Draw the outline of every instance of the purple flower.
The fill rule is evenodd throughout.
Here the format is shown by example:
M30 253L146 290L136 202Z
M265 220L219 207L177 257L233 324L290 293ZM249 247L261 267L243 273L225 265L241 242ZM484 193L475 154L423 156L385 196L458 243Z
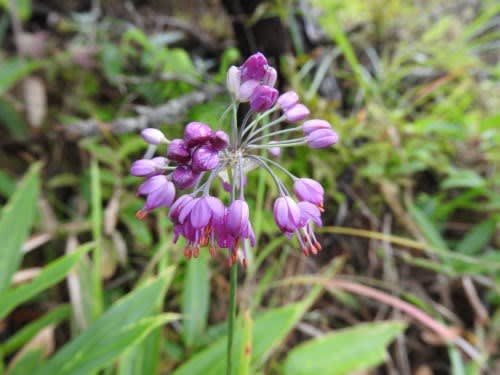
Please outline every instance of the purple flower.
M225 208L223 204L219 199L212 196L204 196L206 197L199 198L193 206L190 215L190 220L193 227L197 229L206 227L209 225L215 225L220 223L224 219Z
M277 72L274 68L270 67L268 67L264 76L262 79L262 84L270 87L274 87L276 83L277 79Z
M277 198L274 204L273 212L276 223L281 231L285 233L292 233L299 227L300 221L300 208L291 197L287 196L284 196Z
M184 254L189 259L191 256L198 257L200 247L210 245L210 253L215 255L215 247L217 240L218 230L223 227L224 216L226 211L224 205L219 199L212 196L205 196L198 198L191 199L181 197L182 201L177 205L174 203L171 210L171 219L176 224L174 227L175 241L179 235L184 236L188 241Z
M197 181L201 174L193 171L191 167L187 166L178 166L172 174L172 180L175 185L180 189L185 189L193 186Z
M152 145L157 145L161 143L166 143L167 141L166 137L165 136L160 130L153 128L146 128L141 131L141 135L144 140L148 143Z
M130 172L133 176L144 177L148 177L158 173L161 173L163 169L168 163L167 159L163 157L156 157L152 159L141 159L136 161L132 163L131 167Z
M322 225L320 209L312 203L303 201L298 203L301 214L300 223L299 225L302 230L296 232L299 242L303 251L304 255L317 254L322 248L315 236L312 223L320 226Z
M188 147L193 147L201 144L209 140L212 132L209 126L203 123L199 122L191 122L187 124L184 133L184 140Z
M279 94L277 90L268 86L260 85L254 91L250 99L250 105L251 109L255 112L263 112L271 108L274 104Z
M193 197L190 195L185 194L185 195L180 196L172 205L169 212L169 219L174 223L179 223L179 216L181 211L185 205L192 201L193 201Z
M310 222L322 227L321 213L320 209L315 205L309 202L303 201L298 203L298 206L300 210L300 220L299 225L301 228L306 226Z
M144 183L139 186L137 194L147 196L144 208L137 213L138 218L143 218L148 212L156 208L163 207L170 207L174 201L175 195L175 188L172 182L168 180L165 175L157 175L147 179Z
M299 97L295 91L288 91L280 96L277 100L277 103L280 108L286 111L288 109L298 103L299 99Z
M259 82L255 80L248 80L241 85L238 92L237 99L241 102L248 102L250 99L255 90L260 86Z
M266 57L262 53L258 52L250 56L244 63L240 68L241 74L241 82L245 82L249 80L253 80L260 81L265 77L268 64Z
M332 145L335 145L338 141L338 136L336 132L331 129L320 129L311 132L310 134L306 136L306 141L310 148L317 149L326 148Z
M226 85L229 92L233 95L237 95L240 87L241 81L241 74L240 69L235 66L231 66L228 71L226 79Z
M218 247L228 250L228 259L230 266L239 259L245 267L249 245L255 246L255 237L249 215L249 207L244 197L247 189L247 173L254 168L260 168L265 173L269 173L281 196L273 204L273 216L279 228L287 238L296 237L305 255L315 254L322 249L315 236L314 227L322 225L321 215L323 211L324 189L318 182L308 178L297 178L289 173L275 160L270 158L280 156L281 148L308 144L312 148L324 148L338 142L338 136L327 121L315 119L307 121L301 126L282 127L285 122L294 123L304 120L309 114L309 109L301 103L296 92L290 91L281 94L274 88L278 74L262 53L254 53L240 67L230 66L225 83L233 101L217 123L223 124L226 115L233 111L234 118L229 122L230 132L212 129L206 124L199 122L190 122L185 127L183 139L167 140L160 130L149 128L140 133L150 145L168 144L166 157L137 160L132 164L131 173L136 176L145 177L145 181L139 186L137 194L146 197L143 209L136 214L141 219L151 210L157 207L170 207L169 218L172 222L174 242L181 236L186 240L184 255L188 258L199 256L200 248L208 246L211 255L215 255ZM228 209L218 197L208 195L216 178L222 180L223 189L240 199L232 198ZM289 174L293 180L294 197L290 196L282 176ZM187 189L197 185L193 190L175 200L176 189ZM239 111L250 107L241 124ZM147 156L155 152L157 147L148 147ZM260 112L269 113L274 112L272 116L261 116ZM292 135L298 131L303 133L303 137ZM266 157L261 153L266 149L270 156ZM237 106L248 101L250 106ZM278 109L283 115L273 116ZM169 163L176 167L172 173Z
M188 148L183 139L174 139L169 143L167 151L167 158L176 162L183 164L188 162L191 158L190 152Z
M300 104L295 104L287 109L286 111L285 109L284 115L287 121L292 122L297 122L303 120L311 113L305 105L298 103Z
M243 200L237 199L232 202L227 211L227 214L225 219L226 225L227 230L230 235L235 238L236 242L241 238L250 239L251 247L255 246L255 236L251 224L249 220L249 211L248 204Z
M212 145L215 150L220 151L226 149L229 144L229 136L225 132L221 130L216 130L212 135L210 140L210 144Z
M192 167L193 171L198 172L206 171L214 169L219 163L218 151L209 145L202 145L195 150L193 154L192 161Z
M299 200L309 202L319 207L323 207L324 194L324 190L320 183L312 179L308 178L300 178L295 180L293 188L295 193Z
M304 135L308 135L312 132L316 130L325 129L331 129L331 127L330 123L324 120L317 119L313 119L305 122L301 125L301 128L304 134Z

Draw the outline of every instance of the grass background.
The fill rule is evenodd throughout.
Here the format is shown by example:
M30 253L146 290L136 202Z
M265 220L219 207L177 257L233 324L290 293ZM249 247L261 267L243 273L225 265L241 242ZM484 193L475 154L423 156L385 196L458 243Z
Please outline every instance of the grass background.
M247 271L240 273L238 299L239 307L235 374L344 374L360 371L369 374L476 374L499 371L498 355L500 243L499 228L500 186L499 11L496 1L380 1L315 0L308 3L278 0L260 4L246 21L250 25L271 19L279 20L290 35L290 51L274 62L280 72L280 85L298 92L315 117L328 119L340 135L341 143L331 150L284 149L280 161L295 174L320 180L327 190L325 222L320 235L324 250L316 257L303 258L296 244L280 236L269 211L276 193L262 169L249 173L248 195L258 242ZM188 262L182 257L182 246L171 244L171 227L162 209L141 222L133 216L143 203L134 193L139 180L127 174L131 162L146 150L137 132L113 133L116 120L136 116L138 111L158 106L223 83L228 65L242 60L231 33L231 20L218 2L121 3L104 1L89 4L2 0L0 18L0 240L0 368L7 374L223 374L228 293L228 272L223 253L212 259L203 251L199 259ZM170 139L182 134L183 125L192 119L215 125L229 98L219 94L166 115L158 124Z

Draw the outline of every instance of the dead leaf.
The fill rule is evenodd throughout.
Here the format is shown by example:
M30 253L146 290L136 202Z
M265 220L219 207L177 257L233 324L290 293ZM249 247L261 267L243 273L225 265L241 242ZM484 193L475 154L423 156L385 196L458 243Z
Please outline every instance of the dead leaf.
M34 77L29 77L23 80L23 91L29 125L35 128L39 128L42 124L47 114L47 96L45 87L41 79Z
M13 277L11 285L16 285L30 281L37 276L41 272L41 268L40 267L37 267L33 268L29 268L16 272Z

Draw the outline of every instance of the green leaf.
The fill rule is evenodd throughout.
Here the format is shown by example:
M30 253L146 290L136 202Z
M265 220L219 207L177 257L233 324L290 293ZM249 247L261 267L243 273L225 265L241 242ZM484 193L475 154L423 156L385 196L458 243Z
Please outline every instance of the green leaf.
M308 302L302 303L292 304L276 309L268 311L257 318L253 325L252 334L253 339L252 356L252 363L257 365L263 362L271 350L281 343L302 316L309 304ZM207 348L199 353L193 356L183 365L176 370L172 375L219 375L225 373L226 365L226 353L227 337L223 337ZM241 322L240 322L234 343L235 347L240 347L242 338ZM235 370L239 368L239 361L235 360L234 367Z
M27 138L29 133L29 128L25 121L21 117L10 103L6 100L0 98L0 123L3 124L13 138L17 140L23 140Z
M484 179L473 170L468 170L465 169L461 170L457 170L452 172L449 177L444 180L441 185L442 189L459 188L476 188L485 186L486 183Z
M173 274L173 268L169 268L158 278L138 288L117 302L105 313L100 317L86 330L56 353L35 375L84 375L92 373L104 367L109 364L128 349L142 340L154 329L178 317L173 314L165 314L151 318L144 318L153 313L154 308L162 299Z
M2 241L0 248L0 294L9 287L12 276L18 268L22 258L21 247L27 236L34 220L39 187L39 178L40 164L34 164L30 169L7 204L3 209L1 213L0 224L0 237Z
M75 357L68 357L62 367L56 367L53 361L50 361L37 372L34 374L83 375L91 374L109 364L121 354L134 345L140 342L151 332L155 329L174 320L180 319L178 314L165 313L155 317L143 318L138 321L119 327L111 334L106 337L97 336L88 341L90 345L84 345L75 355Z
M360 324L352 328L340 330L316 339L311 340L294 348L288 355L285 361L284 370L284 375L340 375L373 367L383 362L386 357L386 347L394 338L404 330L406 324L399 322L388 322L386 323L374 323Z
M435 247L439 250L449 250L444 240L435 224L426 216L424 212L414 205L410 205L409 210L410 215L415 221L421 230L424 236L431 246Z
M44 361L42 349L34 349L30 350L19 359L10 369L7 373L7 375L24 375L33 373Z
M15 1L11 1L8 5L10 9L9 10L15 13L18 18L22 21L26 21L31 17L32 9L32 1L30 0L17 0Z
M135 347L125 353L120 360L118 375L152 374L157 374L161 348L160 347L162 331L160 326L160 328L155 329L141 342Z
M14 192L16 189L16 185L12 178L4 171L0 169L0 194L7 198L11 196ZM1 113L0 116L1 118Z
M496 226L496 222L493 220L487 220L478 224L471 228L457 246L456 249L459 252L466 254L475 254L481 251L488 243L495 232Z
M40 318L28 324L7 340L4 344L0 345L0 352L6 354L10 354L18 349L32 338L42 329L50 325L55 325L68 318L71 314L71 309L69 305L61 305L46 314Z
M78 247L73 253L65 255L54 261L44 268L40 274L30 282L22 285L16 288L5 291L0 297L2 303L0 306L0 320L8 314L16 307L30 299L46 289L61 281L72 268L80 258L83 253L91 249L94 245L92 242Z
M37 62L30 62L25 60L21 58L15 57L3 62L0 66L0 96L10 89L15 83L29 74L41 65Z
M200 337L205 331L207 324L210 300L208 261L208 251L202 251L198 259L187 262L187 272L184 279L184 285L182 299L183 331L183 335L186 346L191 347L196 345Z

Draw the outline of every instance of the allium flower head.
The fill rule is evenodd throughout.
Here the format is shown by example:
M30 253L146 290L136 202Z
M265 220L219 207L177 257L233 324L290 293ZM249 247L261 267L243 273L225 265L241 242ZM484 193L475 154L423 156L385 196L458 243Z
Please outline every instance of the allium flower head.
M308 146L313 149L325 148L338 143L338 136L327 121L316 119L308 120L301 124L309 115L309 109L300 102L298 94L292 91L281 94L274 87L278 75L262 53L256 53L248 58L240 67L230 66L227 76L226 85L233 100L227 112L233 111L227 131L220 129L211 129L209 125L201 122L190 122L185 126L183 139L168 140L158 129L146 129L140 134L149 145L145 157L136 161L131 166L131 174L144 179L136 194L146 197L144 207L136 214L141 219L151 210L161 207L171 208L168 215L173 224L174 242L182 237L185 241L184 255L189 258L198 256L201 248L208 247L210 254L215 256L219 249L227 249L230 265L240 259L246 266L248 250L257 244L251 221L252 215L245 197L249 175L254 168L259 168L270 174L278 192L273 207L272 213L278 229L289 238L295 237L305 255L315 254L322 249L314 233L314 227L322 225L321 215L324 203L324 190L320 183L310 178L299 178L278 163L278 159L269 159L262 155L261 150L267 150L270 156L277 157L285 147ZM240 125L238 122L238 107L243 102L249 102L250 110ZM223 191L221 196L213 196L213 185L222 183ZM164 144L168 144L163 156L153 157L155 150ZM284 175L290 178L290 185L280 177ZM176 200L176 190L184 190L182 194ZM294 197L289 191L292 184ZM223 114L220 123L226 118Z

